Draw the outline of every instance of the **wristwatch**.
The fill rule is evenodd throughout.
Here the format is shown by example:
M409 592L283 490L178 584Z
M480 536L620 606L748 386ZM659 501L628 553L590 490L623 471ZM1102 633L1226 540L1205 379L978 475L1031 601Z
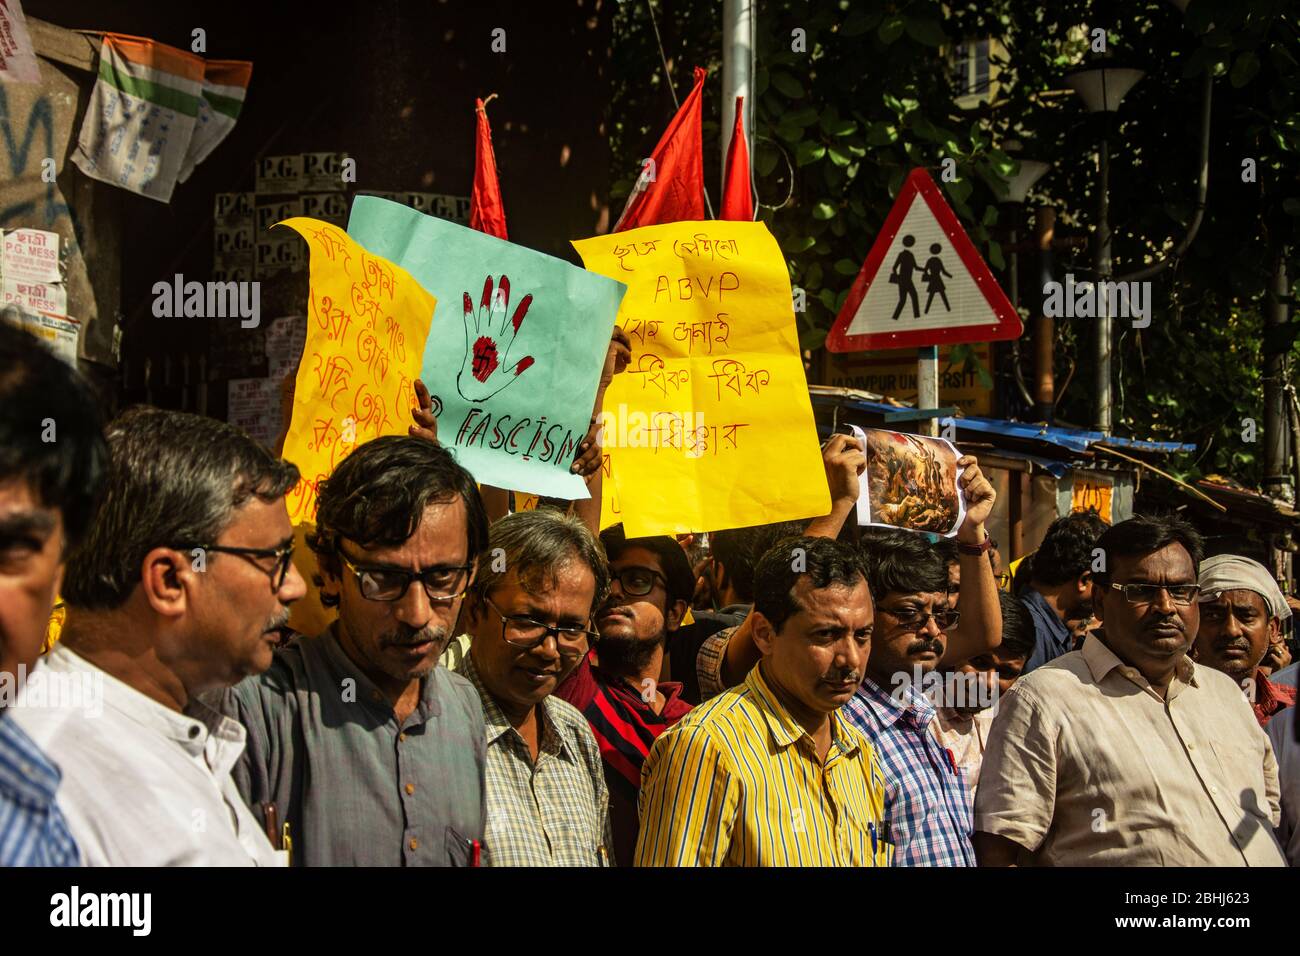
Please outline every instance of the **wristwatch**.
M992 549L993 545L991 538L986 530L984 540L980 545L972 545L958 542L957 546L959 553L966 555L977 556L983 555Z

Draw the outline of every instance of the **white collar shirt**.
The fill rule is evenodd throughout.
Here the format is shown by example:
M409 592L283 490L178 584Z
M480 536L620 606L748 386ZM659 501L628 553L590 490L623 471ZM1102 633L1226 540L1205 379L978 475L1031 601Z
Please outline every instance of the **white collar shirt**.
M57 645L34 669L10 714L63 771L57 800L88 866L284 866L285 854L274 849L236 789L230 770L245 748L245 728L194 700L185 714L174 711L115 678L65 646Z

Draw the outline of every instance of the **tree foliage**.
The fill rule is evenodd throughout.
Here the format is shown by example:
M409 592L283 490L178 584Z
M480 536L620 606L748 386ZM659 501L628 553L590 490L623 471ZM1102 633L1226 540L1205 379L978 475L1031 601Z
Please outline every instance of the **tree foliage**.
M1209 191L1203 222L1184 259L1154 279L1152 325L1142 330L1116 320L1114 418L1119 434L1197 443L1199 452L1175 465L1182 475L1223 470L1253 484L1262 474L1262 442L1243 443L1241 419L1262 421L1263 311L1275 255L1285 248L1294 277L1300 248L1300 20L1290 0L1191 0L1185 16L1166 0L1006 0L850 2L772 0L756 8L754 169L761 212L787 255L793 284L807 290L808 311L799 315L801 344L818 349L910 168L928 167L981 252L1005 282L1009 228L1016 210L1003 201L1002 177L1017 168L1007 143L1019 140L1025 156L1053 164L1030 198L1058 209L1057 237L1095 237L1098 181L1096 150L1104 134L1110 141L1110 203L1114 272L1120 276L1171 250L1184 235L1195 212L1200 107L1205 74L1214 76ZM673 110L646 1L627 0L616 15L614 61L618 67L610 126L617 181L611 201L619 206ZM721 6L706 0L667 0L653 4L671 75L683 97L694 64L711 70L706 98L706 181L717 206ZM1094 416L1091 319L1057 321L1057 383L1070 379L1057 411L1061 419L1088 425ZM1097 55L1097 30L1102 30L1108 64L1141 68L1146 74L1114 114L1088 115L1064 76ZM964 110L950 63L956 44L975 39L994 40L997 92L990 102ZM1055 255L1055 276L1092 277L1092 254L1086 245L1062 248ZM1041 299L1037 256L1021 252L1021 307L1032 316ZM998 374L1003 410L1020 418L1028 412L1011 380L1005 353ZM1269 345L1297 355L1295 322L1271 334ZM942 160L954 159L958 179L942 182ZM1254 182L1244 181L1243 163L1253 159ZM1025 208L1019 236L1029 232Z

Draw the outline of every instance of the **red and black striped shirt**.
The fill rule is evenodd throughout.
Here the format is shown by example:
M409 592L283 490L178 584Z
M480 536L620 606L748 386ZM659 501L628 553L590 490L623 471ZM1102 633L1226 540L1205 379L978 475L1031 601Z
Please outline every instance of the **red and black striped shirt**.
M692 707L681 699L682 685L676 682L660 682L655 687L666 699L662 712L657 714L636 688L603 672L585 657L581 664L555 691L555 695L578 708L588 720L601 752L610 796L610 811L616 862L627 866L633 858L639 825L637 807L642 765L655 739L689 712Z

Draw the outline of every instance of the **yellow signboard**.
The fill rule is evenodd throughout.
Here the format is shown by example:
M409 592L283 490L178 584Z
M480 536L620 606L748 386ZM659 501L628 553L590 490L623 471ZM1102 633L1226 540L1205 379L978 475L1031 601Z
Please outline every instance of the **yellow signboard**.
M1112 523L1112 512L1111 507L1113 487L1113 482L1093 476L1077 477L1073 480L1071 512L1084 512L1090 509L1095 509L1102 519L1108 523Z
M827 354L826 385L855 388L887 396L911 404L917 403L917 370L916 349ZM988 416L993 412L993 390L982 386L977 369L966 370L963 362L953 363L951 356L953 350L963 346L940 346L939 351L939 406L957 406L963 415ZM991 375L991 351L989 343L979 343L971 346L982 367Z

